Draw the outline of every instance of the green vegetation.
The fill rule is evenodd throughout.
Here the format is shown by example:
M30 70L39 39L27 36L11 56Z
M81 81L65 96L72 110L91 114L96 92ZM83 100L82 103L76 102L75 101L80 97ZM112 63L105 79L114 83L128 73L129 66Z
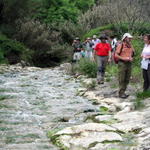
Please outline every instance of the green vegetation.
M101 34L102 33L107 30L108 30L112 33L110 34L114 34L111 32L113 32L114 26L110 24L105 26L104 26L93 29L87 32L83 37L83 39L86 39L88 37L92 37L94 35L100 36Z
M21 60L28 61L29 63L30 55L31 53L29 51L24 45L16 41L12 40L8 38L2 34L0 34L0 63L9 63L14 64L20 62Z
M91 61L88 59L84 58L79 61L77 71L83 74L84 75L86 75L90 78L95 78L96 76L97 70L97 66L96 62L92 61Z
M6 0L0 0L0 41L0 63L11 63L9 64L17 63L23 60L29 64L42 67L53 66L65 61L71 61L72 57L72 49L71 44L75 36L77 36L84 40L86 37L90 37L95 34L99 36L104 33L108 35L112 35L115 34L119 39L124 32L130 32L135 35L142 35L148 33L149 31L150 24L148 20L149 16L149 4L148 0L145 0L145 3L142 3L136 0L132 3L128 3L129 0L120 0L123 2L116 0L115 2L108 0L49 0L12 0L14 1ZM91 74L82 69L82 73L87 73L91 77L96 76L93 69ZM136 42L136 39L134 43L139 50L142 43ZM134 74L138 74L138 69L134 69ZM135 63L137 66L138 57L136 57ZM119 13L124 9L127 13ZM126 11L128 4L130 9ZM136 55L140 55L137 52Z
M59 130L55 129L50 131L47 133L48 138L50 138L51 142L57 146L62 150L70 150L67 148L62 144L61 143L59 140L59 136L55 136L55 133L59 132L57 131Z
M145 99L150 97L150 91L146 91L138 93L137 94L137 98L145 100L143 99Z
M145 91L143 92L138 92L136 95L137 99L136 97L135 105L135 109L141 109L145 107L144 103L144 99L149 98L150 96L150 92L149 91Z

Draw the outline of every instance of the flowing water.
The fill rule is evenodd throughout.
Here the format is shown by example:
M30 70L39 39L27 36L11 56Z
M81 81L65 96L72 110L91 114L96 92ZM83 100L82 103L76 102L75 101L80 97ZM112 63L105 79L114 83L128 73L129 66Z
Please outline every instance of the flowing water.
M87 112L92 110L96 111L96 106L94 106L85 98L76 95L76 91L81 85L79 81L66 74L58 68L53 69L42 69L38 71L28 71L17 73L5 73L0 75L0 150L50 150L59 150L51 143L47 137L47 132L56 128L63 128L65 127L83 123L86 117L93 112Z

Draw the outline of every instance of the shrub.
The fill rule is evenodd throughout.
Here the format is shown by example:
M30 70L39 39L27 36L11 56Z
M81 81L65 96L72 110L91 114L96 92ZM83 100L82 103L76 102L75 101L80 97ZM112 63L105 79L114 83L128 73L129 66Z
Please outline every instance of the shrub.
M85 75L86 75L91 78L95 78L96 77L97 69L97 64L95 62L88 60L90 59L84 58L80 60L79 63L79 69L78 67L79 72L80 72Z
M34 65L37 66L42 67L53 66L61 62L61 61L69 59L69 58L71 54L70 46L68 44L64 43L61 37L61 33L58 30L52 29L43 24L42 24L38 21L31 20L27 20L25 21L20 21L18 25L18 32L15 37L20 41L22 42L28 47L33 50L33 55L32 60Z
M22 60L26 61L30 61L30 54L31 54L29 50L22 44L14 40L9 39L5 36L1 34L0 35L0 63L7 63L14 64L20 62Z
M108 2L106 2L100 5L95 6L91 9L89 10L85 13L80 16L78 20L79 20L79 24L80 24L88 31L95 28L109 24L115 24L117 28L116 27L117 32L121 33L121 28L125 27L123 23L127 23L128 24L127 29L128 32L131 31L135 32L142 27L144 24L145 26L145 22L150 22L149 11L144 11L146 10L146 6L149 6L149 2L147 1L143 2L138 0L129 1L131 0L116 0L114 1L108 0Z

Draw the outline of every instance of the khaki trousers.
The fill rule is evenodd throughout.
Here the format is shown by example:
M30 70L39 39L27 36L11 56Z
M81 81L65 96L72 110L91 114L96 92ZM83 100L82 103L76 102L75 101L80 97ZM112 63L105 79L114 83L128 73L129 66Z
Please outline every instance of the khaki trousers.
M125 93L127 86L129 83L131 74L132 66L131 62L127 62L119 61L118 66L119 73L118 71L119 79L119 94L120 96Z

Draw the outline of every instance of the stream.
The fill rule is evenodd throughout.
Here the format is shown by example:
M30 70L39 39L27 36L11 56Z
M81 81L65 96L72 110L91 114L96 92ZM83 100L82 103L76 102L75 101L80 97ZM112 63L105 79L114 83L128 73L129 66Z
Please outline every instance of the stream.
M0 74L0 150L59 150L50 141L47 136L47 132L51 130L59 128L59 129L83 123L89 114L90 115L96 112L98 108L85 98L77 96L77 89L82 87L80 81L66 74L58 68L51 69L42 69L35 71L13 72L9 72Z

